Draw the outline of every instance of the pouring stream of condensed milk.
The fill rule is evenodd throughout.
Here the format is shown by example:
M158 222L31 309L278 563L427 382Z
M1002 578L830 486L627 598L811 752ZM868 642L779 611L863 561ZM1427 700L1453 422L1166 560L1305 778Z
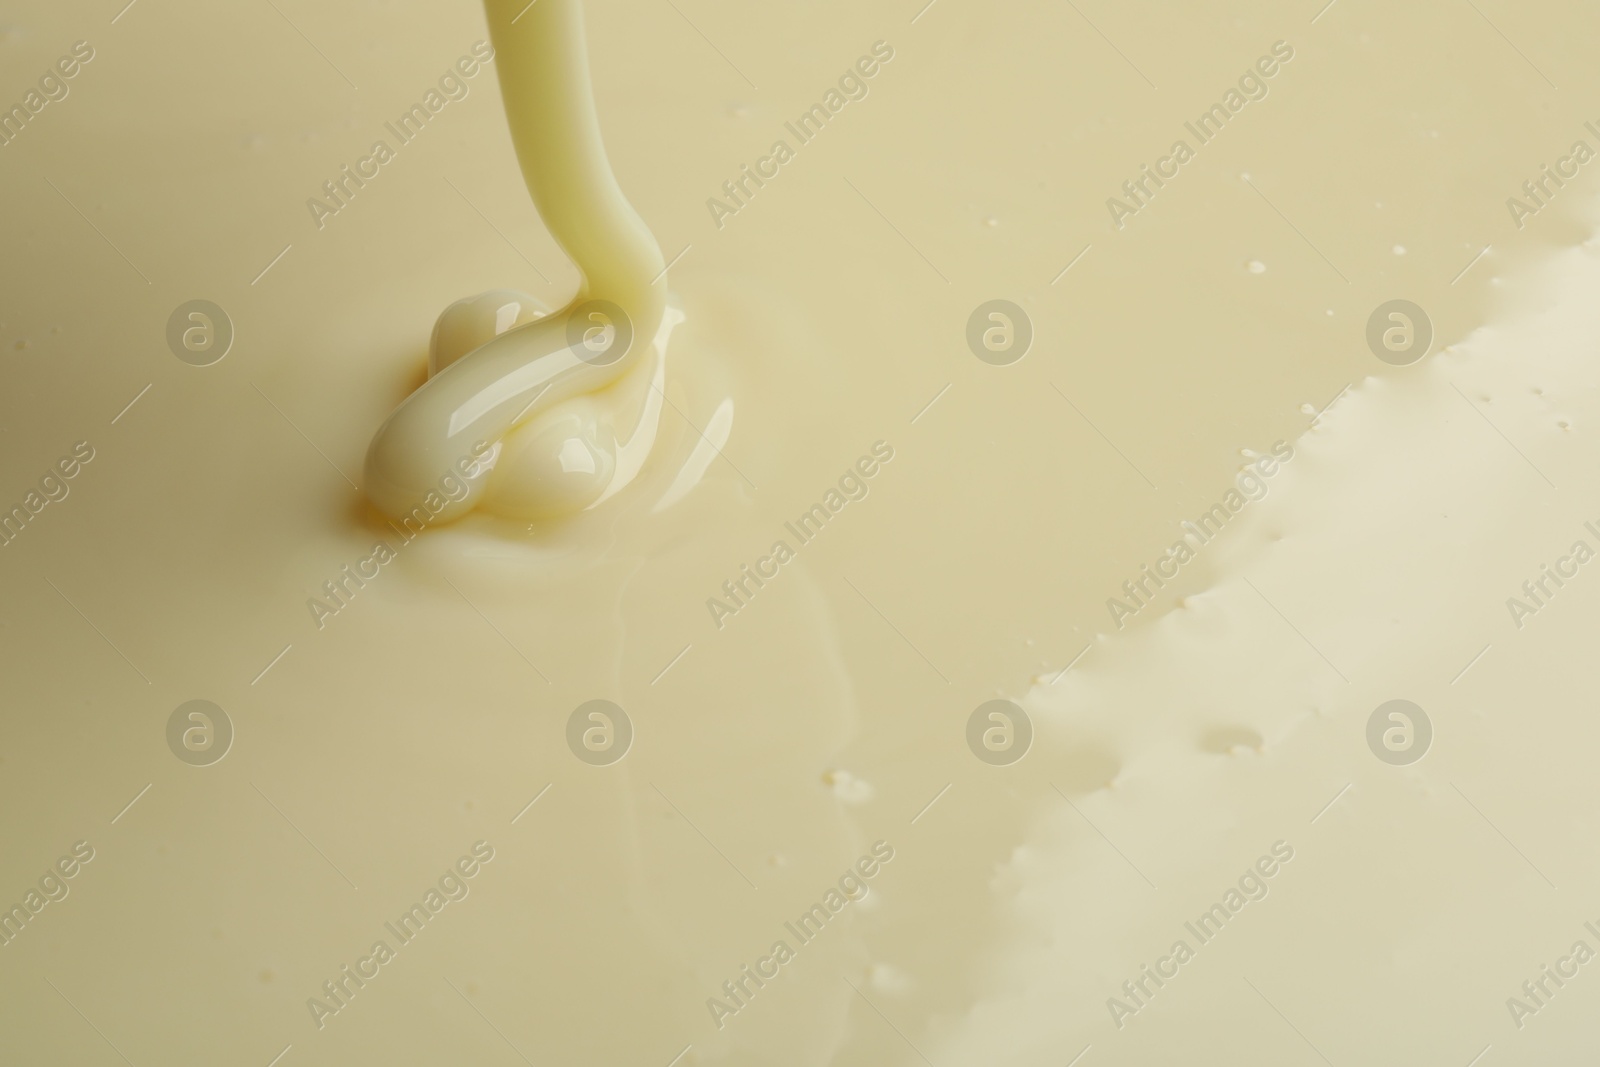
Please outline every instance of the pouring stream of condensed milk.
M504 104L524 179L545 226L580 271L578 291L566 308L542 317L531 299L497 291L453 304L435 329L429 379L390 415L371 441L365 461L365 491L376 506L393 520L419 513L435 524L457 519L476 507L523 519L578 511L607 495L615 463L617 425L628 420L629 396L593 395L638 372L656 351L667 308L664 259L650 231L622 193L604 152L590 81L581 0L484 0Z

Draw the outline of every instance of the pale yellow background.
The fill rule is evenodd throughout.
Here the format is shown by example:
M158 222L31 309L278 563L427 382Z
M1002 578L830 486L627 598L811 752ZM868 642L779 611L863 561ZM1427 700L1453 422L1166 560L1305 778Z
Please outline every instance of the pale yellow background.
M433 317L456 297L512 285L559 305L576 284L523 190L490 71L319 232L304 203L487 33L475 3L145 0L13 3L0 12L0 105L9 106L78 39L97 56L0 156L0 504L9 507L81 439L97 456L1 556L0 903L13 901L80 838L97 856L0 956L0 1062L23 1064L658 1064L1068 1064L1542 1064L1582 1064L1600 1050L1596 964L1517 1030L1504 1002L1600 918L1592 640L1600 583L1589 567L1519 631L1504 601L1599 519L1593 163L1520 231L1504 202L1600 118L1593 7L1556 2L1108 3L762 4L650 0L589 5L595 92L617 178L660 241L687 322L673 340L658 468L605 511L516 539L457 529L418 541L319 631L305 601L383 535L352 484L374 429L419 378ZM1124 630L1104 602L1229 488L1242 455L1282 439L1297 451L1270 491ZM880 838L897 856L840 919L719 1032L705 1001ZM704 603L881 438L896 456L801 556L719 631ZM1297 857L1145 1010L1117 1030L1105 1003L1280 838ZM319 1031L305 1003L480 838L497 854L419 938ZM1124 230L1111 228L1104 203L1280 39L1296 57ZM719 231L704 203L880 39L896 56L814 142ZM619 701L635 722L634 750L609 769L581 765L563 742L568 713L596 696ZM1018 765L985 767L965 747L966 716L996 695L1027 708L1038 737ZM1432 316L1434 354L1407 369L1380 364L1363 340L1371 309L1404 296ZM1363 740L1371 709L1398 696L1428 709L1434 750L1408 769L1380 764ZM962 337L972 308L1000 296L1028 309L1036 341L1013 367L980 364ZM238 735L222 763L186 767L165 746L167 716L197 696L226 708ZM166 350L167 315L195 297L224 306L237 333L225 360L195 369ZM658 515L650 507L724 397L735 403L733 435L695 493Z

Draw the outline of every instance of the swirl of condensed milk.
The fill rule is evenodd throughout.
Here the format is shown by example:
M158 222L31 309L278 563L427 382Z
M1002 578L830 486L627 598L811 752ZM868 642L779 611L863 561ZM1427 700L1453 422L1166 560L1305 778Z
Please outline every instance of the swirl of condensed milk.
M664 259L652 234L620 190L604 151L590 81L581 0L484 0L499 80L515 149L527 187L544 224L581 274L577 294L565 308L503 332L444 366L398 406L375 434L365 459L365 490L377 508L395 520L413 513L448 478L465 483L465 492L428 511L433 524L455 520L484 501L503 441L520 428L537 433L537 421L558 405L606 388L640 364L654 343L667 309ZM602 398L524 445L560 470L557 452L574 441L602 454L613 448ZM524 477L515 514L556 514L585 507L605 486L576 501Z

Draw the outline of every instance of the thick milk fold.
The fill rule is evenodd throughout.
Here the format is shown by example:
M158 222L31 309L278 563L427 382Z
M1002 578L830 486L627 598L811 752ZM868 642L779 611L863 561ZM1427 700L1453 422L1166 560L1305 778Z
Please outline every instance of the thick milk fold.
M650 376L638 368L663 358L653 341L665 309L665 265L658 246L617 185L601 140L590 87L581 2L549 0L536 8L516 0L490 0L486 7L506 111L527 187L549 230L580 271L580 286L571 303L556 313L498 330L479 346L441 359L435 342L428 383L405 401L379 430L366 456L366 491L388 518L438 524L458 518L481 500L501 514L531 518L568 513L595 502L613 481L617 443L612 409L622 401L554 407L558 402L610 386L622 375ZM463 485L460 498L438 488L445 477Z
M6 683L0 765L0 1063L795 1065L1581 1065L1598 1051L1600 918L1591 636L1600 598L1600 307L1594 11L1583 5L1064 4L611 2L451 3L82 6L23 0L0 15L0 106L22 106L0 145L0 398L0 675ZM565 322L589 298L626 308L634 342L615 364L579 359Z

